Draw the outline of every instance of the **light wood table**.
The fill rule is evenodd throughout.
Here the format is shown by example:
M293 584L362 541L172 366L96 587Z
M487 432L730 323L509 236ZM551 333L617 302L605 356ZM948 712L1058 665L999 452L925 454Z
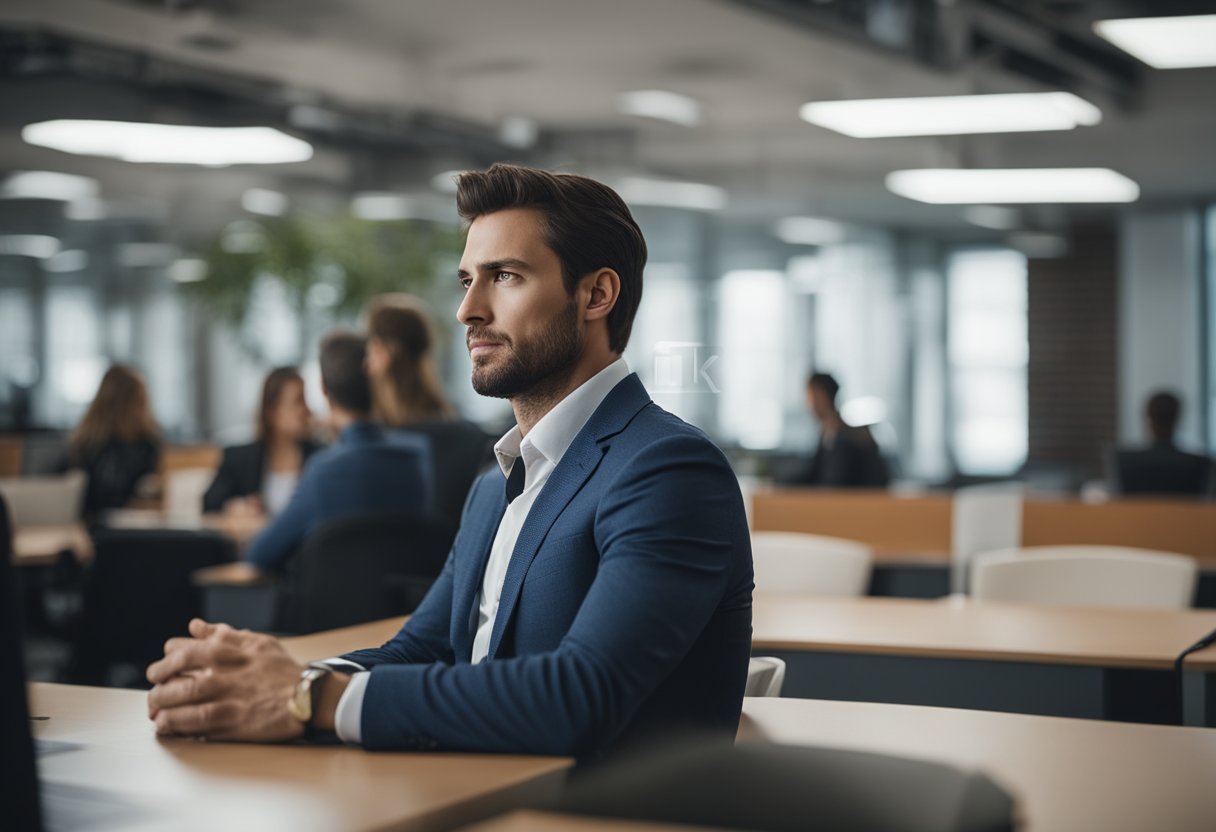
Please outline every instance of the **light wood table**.
M400 629L407 617L394 617L373 622L302 636L281 639L283 644L296 661L304 663L333 657L362 648L379 647L393 637Z
M43 755L39 761L40 777L48 791L79 786L95 790L108 799L137 807L142 814L123 823L122 828L229 829L288 830L295 832L447 829L556 795L571 761L562 758L467 754L370 753L342 746L268 745L200 742L188 739L158 739L148 718L144 692L38 683L30 686L31 714L50 718L33 722L35 738L80 746Z
M462 832L699 832L713 832L713 828L680 824L675 825L645 821L600 818L527 810L518 810L503 816L468 827Z
M984 771L1015 797L1026 832L1071 832L1075 830L1205 832L1216 829L1216 791L1211 782L1216 766L1216 730L1131 724L902 705L791 699L746 699L739 741L765 741L901 755Z
M753 652L775 654L787 660L786 695L815 698L854 699L1018 711L1041 714L1155 721L1178 719L1179 694L1173 663L1178 654L1216 627L1216 611L1186 611L1073 608L949 599L938 601L890 598L841 598L756 593L753 614ZM1215 685L1216 649L1193 656L1186 664L1187 723L1212 725L1216 720Z
M261 515L229 514L216 513L186 516L174 516L157 509L141 509L125 508L112 510L105 513L104 524L107 528L120 529L162 529L207 530L219 532L229 537L242 549L267 526L267 518Z
M82 523L50 526L26 526L15 529L13 537L13 563L17 566L39 566L52 565L57 562L61 552L71 551L77 561L85 562L91 559L93 554L92 540Z

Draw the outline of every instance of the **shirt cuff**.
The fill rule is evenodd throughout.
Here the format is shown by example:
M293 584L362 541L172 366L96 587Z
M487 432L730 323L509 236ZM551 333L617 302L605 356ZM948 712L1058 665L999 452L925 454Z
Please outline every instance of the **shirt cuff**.
M367 684L372 674L359 668L352 676L338 703L335 714L335 733L344 743L361 744L361 721L363 701ZM353 663L346 662L345 664L359 667Z

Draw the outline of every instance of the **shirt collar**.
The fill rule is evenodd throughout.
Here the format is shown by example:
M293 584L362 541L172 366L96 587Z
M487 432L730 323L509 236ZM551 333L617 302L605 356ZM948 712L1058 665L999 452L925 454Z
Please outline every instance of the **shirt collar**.
M538 421L525 438L516 424L494 446L495 455L504 476L508 476L515 460L522 456L526 467L543 458L556 465L587 421L611 391L630 374L629 367L623 358L618 358L565 397Z

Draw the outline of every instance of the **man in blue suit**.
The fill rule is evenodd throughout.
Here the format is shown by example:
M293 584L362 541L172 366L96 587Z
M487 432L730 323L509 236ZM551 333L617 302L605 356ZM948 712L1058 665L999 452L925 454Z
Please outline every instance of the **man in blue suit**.
M473 484L447 566L418 610L389 643L304 669L271 638L195 620L189 638L170 641L165 658L148 668L150 716L161 733L261 741L292 739L313 728L372 749L438 749L560 754L593 760L631 741L694 728L732 737L739 718L750 650L752 569L748 531L737 481L721 452L700 432L657 407L621 358L641 296L646 243L623 201L609 188L583 177L500 165L461 177L457 201L469 227L459 275L466 294L457 316L465 324L476 392L510 399L518 424L494 446L499 466Z
M346 516L382 512L426 510L430 506L429 449L421 438L408 444L389 437L382 428L369 421L371 394L364 368L367 340L354 332L331 332L321 343L319 360L323 393L328 401L331 426L338 432L337 444L314 454L306 463L289 504L251 543L245 559L266 570L280 569L314 531L330 521Z

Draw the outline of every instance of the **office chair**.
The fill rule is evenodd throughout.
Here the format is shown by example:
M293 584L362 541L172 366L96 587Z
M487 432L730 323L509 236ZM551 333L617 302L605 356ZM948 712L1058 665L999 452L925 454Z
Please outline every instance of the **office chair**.
M766 592L808 593L837 596L859 596L867 593L871 572L871 549L864 544L846 539L791 532L753 532L751 536L756 590Z
M282 632L311 633L413 612L441 572L455 535L454 525L445 518L423 513L393 513L343 517L327 524L310 536L296 555L289 560L280 595L275 629Z
M955 594L966 594L972 558L978 553L1019 546L1022 538L1022 523L1024 488L1021 484L1012 482L999 482L957 488L952 503L952 558L950 572L950 591Z
M745 697L779 697L782 690L786 667L785 661L776 657L752 657L749 662L748 674L744 693Z
M201 592L192 584L191 575L195 570L235 560L237 550L231 539L217 532L173 529L99 529L94 535L95 556L85 578L81 619L67 680L80 684L109 684L112 672L125 665L138 686L143 684L143 668L163 655L164 642L173 636L186 636L189 619L202 615Z
M976 556L972 564L972 595L978 600L1008 601L1079 606L1111 606L1176 609L1185 609L1193 603L1198 571L1195 559L1183 555L1115 546L1044 546L989 552Z
M660 749L643 756L624 756L576 779L551 809L566 813L728 829L761 830L765 832L805 832L845 830L867 832L1013 832L1013 801L1002 789L982 774L961 771L948 765L879 754L836 749L744 743L739 745L701 740Z

